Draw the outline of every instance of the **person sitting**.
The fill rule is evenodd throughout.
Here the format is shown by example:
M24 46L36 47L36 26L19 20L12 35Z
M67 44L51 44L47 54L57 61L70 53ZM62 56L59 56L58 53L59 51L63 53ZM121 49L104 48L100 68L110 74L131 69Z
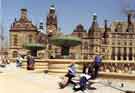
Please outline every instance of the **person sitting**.
M80 77L79 83L74 86L73 89L75 92L80 91L86 92L86 88L88 80L92 79L91 78L91 76L87 74L82 74Z
M87 74L91 76L91 79L95 79L95 73L94 64L92 64L94 63L90 64L89 63L88 70Z
M94 79L95 75L94 74L95 70L94 72L94 64L92 63L88 63L90 64L85 64L83 65L83 69L82 73L87 74L91 76L91 79Z
M59 84L60 88L64 88L65 87L70 83L75 84L72 80L72 78L76 76L76 71L74 62L72 62L72 64L68 67L68 71L64 78L62 80Z
M21 67L22 63L22 57L19 55L16 59L16 67Z

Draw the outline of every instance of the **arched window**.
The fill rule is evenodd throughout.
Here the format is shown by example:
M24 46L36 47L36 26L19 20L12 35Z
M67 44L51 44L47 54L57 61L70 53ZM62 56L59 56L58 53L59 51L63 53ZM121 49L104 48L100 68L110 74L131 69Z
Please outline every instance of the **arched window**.
M17 51L13 51L13 58L16 58L18 54L18 52Z

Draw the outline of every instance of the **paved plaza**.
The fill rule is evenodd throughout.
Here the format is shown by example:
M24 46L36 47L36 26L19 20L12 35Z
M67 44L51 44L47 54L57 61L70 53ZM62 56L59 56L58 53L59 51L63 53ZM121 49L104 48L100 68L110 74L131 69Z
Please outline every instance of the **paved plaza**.
M17 68L16 69L15 64L10 64L5 68L0 68L1 73L0 74L0 93L74 93L72 89L72 86L69 86L63 89L59 89L58 84L58 83L60 76L44 74L45 73L38 73L34 71L27 71L23 69ZM111 85L124 90L134 90L135 86L135 80L128 80L108 79L109 80L99 78L98 81L102 82L104 84L96 83L92 85L92 86L96 88L96 90L88 90L88 93L125 93L123 92L118 90L111 87L108 87L108 82L111 82ZM122 88L120 87L122 81L124 83L124 87ZM81 93L80 91L79 93Z

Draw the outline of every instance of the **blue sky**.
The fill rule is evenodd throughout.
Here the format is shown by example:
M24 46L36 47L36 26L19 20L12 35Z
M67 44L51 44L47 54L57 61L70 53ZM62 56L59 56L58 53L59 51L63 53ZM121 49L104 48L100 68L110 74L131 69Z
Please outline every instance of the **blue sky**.
M60 27L62 32L67 33L71 33L77 24L83 24L86 30L88 30L91 24L92 15L94 12L96 13L98 17L98 21L100 25L103 25L105 19L109 20L110 23L113 20L126 20L125 13L124 15L124 11L126 8L130 8L135 9L135 0L2 0L2 23L4 28L5 34L9 35L8 34L8 31L12 22L13 22L15 17L18 19L20 14L20 9L22 8L26 8L28 9L28 13L30 20L32 20L34 24L36 24L38 25L40 21L43 21L45 24L46 16L47 16L49 7L52 3L55 4L58 17L58 21L59 27Z

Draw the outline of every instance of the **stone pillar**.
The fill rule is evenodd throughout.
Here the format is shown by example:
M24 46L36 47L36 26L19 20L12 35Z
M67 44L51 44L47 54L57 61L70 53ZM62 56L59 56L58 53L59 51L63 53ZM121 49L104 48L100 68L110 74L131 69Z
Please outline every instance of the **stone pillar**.
M118 52L118 48L115 48L115 60L118 60L118 55L117 57Z
M125 59L123 58L124 50L123 48L122 48L120 49L121 55L121 60Z
M127 54L127 60L129 60L129 56L128 58L129 52L129 48L128 47L126 48Z
M111 60L112 50L113 49L109 47L109 49L108 47L109 53L108 60Z

